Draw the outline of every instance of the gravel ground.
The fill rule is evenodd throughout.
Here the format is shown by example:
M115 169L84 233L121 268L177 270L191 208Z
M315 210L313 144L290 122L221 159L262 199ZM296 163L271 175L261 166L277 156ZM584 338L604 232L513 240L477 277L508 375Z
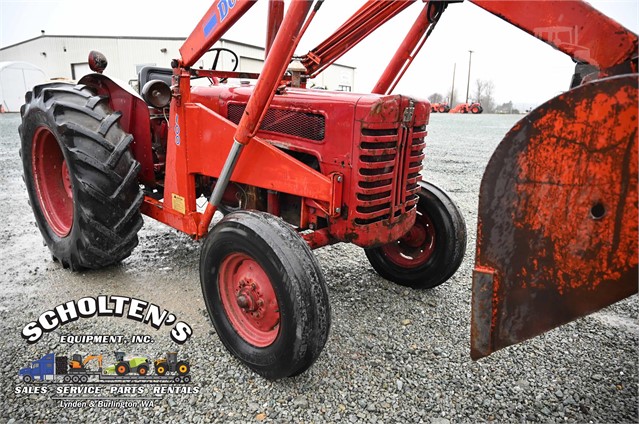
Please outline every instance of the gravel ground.
M459 204L468 224L469 242L466 258L457 274L444 285L429 291L419 292L393 285L376 275L360 249L347 245L328 246L316 252L327 279L332 308L333 325L327 346L315 365L302 376L277 382L266 381L245 368L226 352L208 321L200 293L198 270L200 244L146 217L139 248L119 266L96 272L72 273L52 261L35 226L20 175L17 128L19 115L0 115L0 213L3 217L0 248L3 257L0 290L0 318L4 326L0 356L0 421L19 422L255 422L417 422L434 423L490 421L513 422L637 422L638 389L637 362L639 301L637 295L601 312L473 363L469 356L469 321L478 188L485 164L500 139L516 120L513 116L472 116L434 115L430 122L425 177L447 189ZM23 327L46 310L64 302L98 294L126 295L150 301L174 313L193 327L194 336L180 348L180 355L193 363L191 387L198 387L198 394L167 394L150 408L63 408L47 394L15 394L27 385L19 381L17 370L46 353L104 353L109 359L116 346L87 344L65 345L60 340L61 334L152 334L154 343L123 345L122 350L158 357L175 347L164 328L158 331L124 318L93 318L76 321L44 336L37 344L29 345L19 336Z

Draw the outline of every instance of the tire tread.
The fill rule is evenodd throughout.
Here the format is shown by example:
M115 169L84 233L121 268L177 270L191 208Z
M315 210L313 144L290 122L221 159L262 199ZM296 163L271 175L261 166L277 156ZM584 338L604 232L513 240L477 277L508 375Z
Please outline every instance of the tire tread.
M66 83L51 83L37 86L25 96L26 104L21 108L22 124L19 129L22 141L23 158L28 190L39 227L54 257L64 266L76 270L87 268L100 268L112 265L129 256L138 243L137 234L143 224L140 209L143 199L143 195L137 183L140 166L129 150L133 137L123 131L119 124L122 114L110 109L107 96L95 94L91 88L83 85L74 86ZM51 234L40 210L39 201L35 202L30 172L32 140L28 139L37 125L46 125L56 137L66 158L74 188L74 223L70 234L66 237L70 242L63 245L60 238Z

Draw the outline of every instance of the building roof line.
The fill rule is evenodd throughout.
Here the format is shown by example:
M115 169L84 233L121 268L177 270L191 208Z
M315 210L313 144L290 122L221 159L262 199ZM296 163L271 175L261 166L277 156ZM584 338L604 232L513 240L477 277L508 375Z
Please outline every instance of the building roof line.
M29 39L7 46L0 48L1 51L34 41L43 38L73 38L106 39L111 39L148 40L152 41L156 40L165 41L185 41L186 37L168 37L146 36L119 36L97 35L55 35L43 34L36 37ZM221 37L220 42L229 42L237 45L264 50L266 49L260 46L233 40L222 38ZM352 69L356 69L355 67L336 63L333 65Z
M43 34L11 45L0 48L0 51L39 39L44 38L73 38L106 39L116 39L151 40L180 41L185 41L186 37L171 37L149 36L120 36L98 35L57 35ZM250 47L265 49L262 47L234 41L234 43ZM223 38L219 41L232 41Z

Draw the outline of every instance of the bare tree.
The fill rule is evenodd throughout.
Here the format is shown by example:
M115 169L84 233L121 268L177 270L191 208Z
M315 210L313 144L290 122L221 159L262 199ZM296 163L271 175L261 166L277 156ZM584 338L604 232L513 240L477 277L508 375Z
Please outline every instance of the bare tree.
M477 79L474 94L474 100L481 103L485 113L493 113L495 109L494 91L495 91L494 83L490 80L485 80Z
M444 99L443 95L439 93L432 93L428 98L429 102L434 103L441 103Z

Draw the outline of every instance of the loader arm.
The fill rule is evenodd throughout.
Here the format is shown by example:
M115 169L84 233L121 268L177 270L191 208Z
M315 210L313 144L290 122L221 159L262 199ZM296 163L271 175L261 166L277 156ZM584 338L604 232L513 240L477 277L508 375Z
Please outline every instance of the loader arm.
M471 2L541 40L572 57L576 61L591 64L603 71L614 72L614 68L637 57L637 35L628 30L587 3L579 0L573 1L544 0L526 1L482 0L470 0ZM569 40L557 33L561 30L568 29ZM632 71L637 72L636 64ZM631 70L627 68L622 70L627 72Z
M102 355L88 355L84 360L82 364L83 367L89 362L93 360L96 360L98 363L98 367L101 368L102 368L102 362L103 358Z

